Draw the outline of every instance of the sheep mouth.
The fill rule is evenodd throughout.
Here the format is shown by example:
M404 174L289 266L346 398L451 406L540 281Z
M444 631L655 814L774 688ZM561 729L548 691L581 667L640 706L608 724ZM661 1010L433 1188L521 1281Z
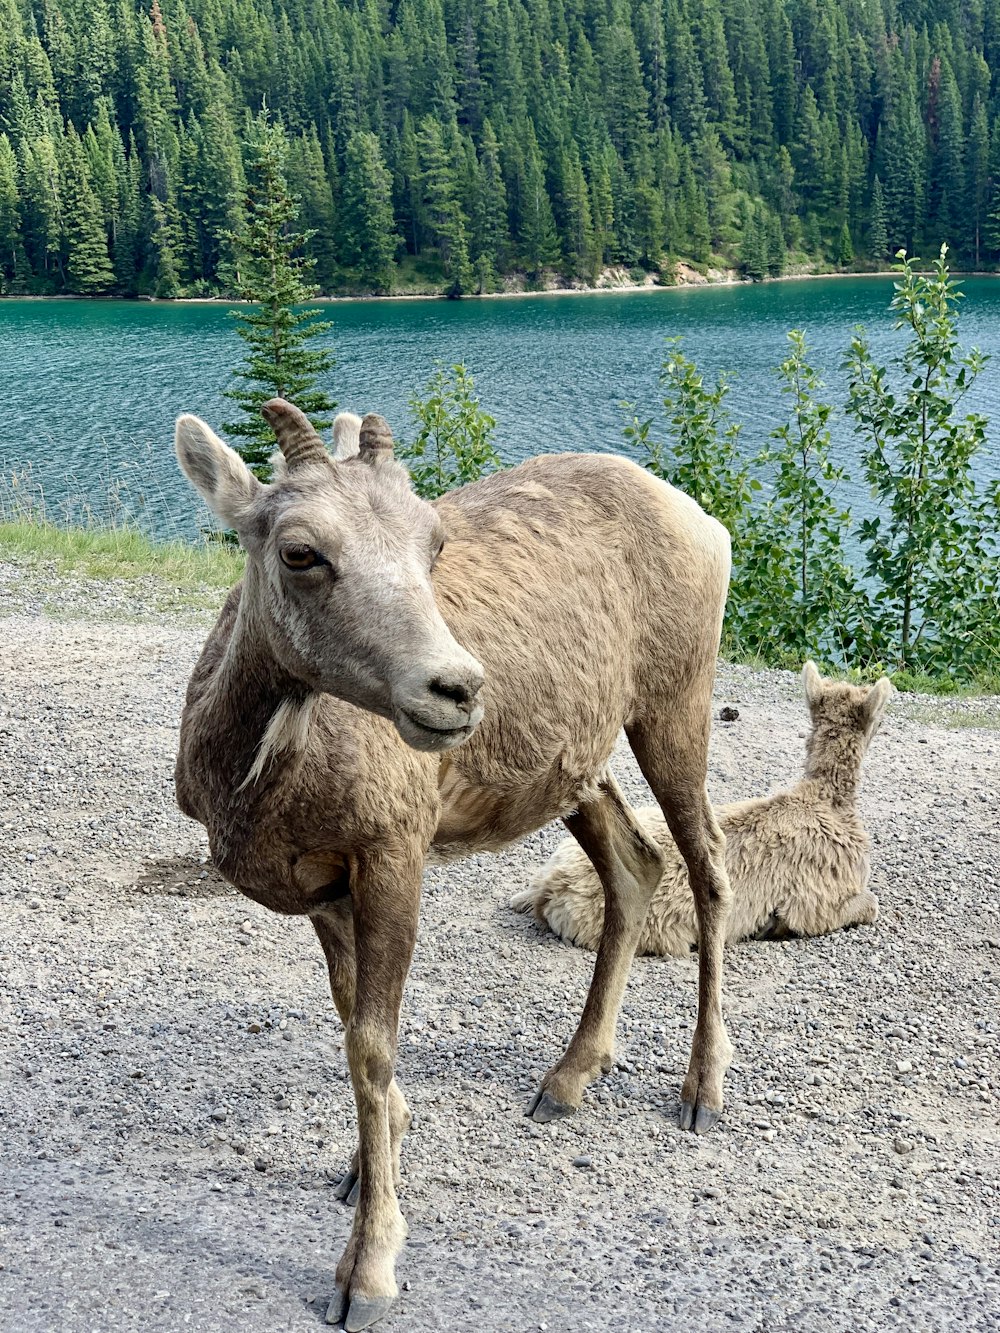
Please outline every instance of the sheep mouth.
M398 709L394 719L396 727L404 741L413 748L425 751L445 751L456 747L468 739L476 729L481 717L481 710L477 709L467 724L456 727L439 727L424 721L405 709Z

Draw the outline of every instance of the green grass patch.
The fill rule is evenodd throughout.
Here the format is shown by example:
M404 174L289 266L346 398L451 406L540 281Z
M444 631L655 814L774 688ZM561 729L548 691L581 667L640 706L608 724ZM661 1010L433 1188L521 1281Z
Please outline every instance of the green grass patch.
M936 676L908 671L892 671L881 664L845 669L819 661L819 667L825 677L857 684L870 684L887 675L901 695L922 695L961 701L1000 696L1000 670L986 668L962 683L947 675ZM804 664L792 655L777 650L766 657L758 653L735 650L732 644L723 642L722 659L758 671L781 669L800 672ZM957 722L952 725L976 725L972 723Z
M186 543L182 541L156 541L134 528L82 528L20 520L0 521L0 559L30 570L33 593L49 598L44 608L52 615L65 615L69 609L60 603L59 581L69 579L124 585L135 595L136 605L155 615L166 612L214 612L219 608L225 592L243 576L244 556L240 549L224 543Z
M154 578L182 591L224 590L230 587L243 575L244 555L239 548L220 542L189 543L178 541L160 543L133 528L74 527L23 520L0 522L0 557L22 562L53 564L57 573L68 573L94 580Z

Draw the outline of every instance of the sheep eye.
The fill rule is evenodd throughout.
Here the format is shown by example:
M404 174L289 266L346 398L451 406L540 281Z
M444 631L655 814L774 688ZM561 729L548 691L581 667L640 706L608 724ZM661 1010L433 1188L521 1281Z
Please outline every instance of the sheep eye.
M317 564L319 560L317 552L308 546L286 546L279 549L280 557L285 566L293 570L306 570Z
M445 540L442 539L432 557L431 562L431 569L436 564L445 546Z

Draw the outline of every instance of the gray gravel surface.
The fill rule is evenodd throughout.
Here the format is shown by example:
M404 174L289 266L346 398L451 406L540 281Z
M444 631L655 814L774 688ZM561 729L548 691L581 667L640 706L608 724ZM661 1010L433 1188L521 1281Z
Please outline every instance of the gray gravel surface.
M402 1204L411 1232L397 1269L403 1293L388 1330L771 1330L996 1329L1000 1327L999 920L996 800L1000 764L1000 704L896 700L869 759L863 795L882 914L876 926L815 940L745 944L727 955L726 1012L735 1049L724 1122L704 1140L674 1127L694 1015L696 961L637 959L621 1019L618 1063L572 1121L541 1127L521 1115L531 1090L572 1034L593 958L552 939L506 906L562 834L552 827L510 851L427 872L419 944L405 1000L398 1074L417 1117L404 1146ZM148 613L142 588L78 582L39 594L32 574L0 565L0 1252L0 1327L4 1330L320 1330L351 1215L332 1193L354 1141L353 1102L319 948L306 922L275 917L226 888L209 865L204 834L173 807L172 767L183 688L205 631ZM722 668L716 704L738 707L739 721L715 726L710 786L717 801L760 794L799 775L805 716L793 675ZM635 801L650 799L624 749L617 770Z

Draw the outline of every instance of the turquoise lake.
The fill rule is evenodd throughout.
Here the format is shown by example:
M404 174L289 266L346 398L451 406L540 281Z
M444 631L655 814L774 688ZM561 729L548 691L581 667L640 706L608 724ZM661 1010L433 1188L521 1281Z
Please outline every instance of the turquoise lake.
M723 370L732 380L730 411L744 426L743 449L755 453L786 413L774 369L785 355L787 330L804 328L831 401L842 405L845 381L839 367L854 325L865 324L877 351L887 355L903 346L888 311L892 279L846 278L783 283L461 301L335 302L328 307L337 362L326 385L341 407L385 414L399 438L414 433L407 400L426 383L437 361L464 361L473 374L482 403L498 419L497 444L510 462L544 450L624 450L622 399L637 403L641 416L655 415L660 404L658 380L665 336L682 335L684 350L710 378ZM195 411L217 429L234 409L222 395L243 352L226 305L49 300L0 302L0 363L4 371L0 425L0 473L6 490L17 472L18 485L43 496L49 515L104 518L129 514L158 536L195 535L207 519L177 468L172 449L173 420L179 412ZM966 403L991 417L990 443L976 470L983 479L1000 474L1000 279L980 278L965 281L960 327L963 347L977 346L995 357ZM868 503L852 429L839 412L833 423L836 456L852 472L843 497L860 513Z

